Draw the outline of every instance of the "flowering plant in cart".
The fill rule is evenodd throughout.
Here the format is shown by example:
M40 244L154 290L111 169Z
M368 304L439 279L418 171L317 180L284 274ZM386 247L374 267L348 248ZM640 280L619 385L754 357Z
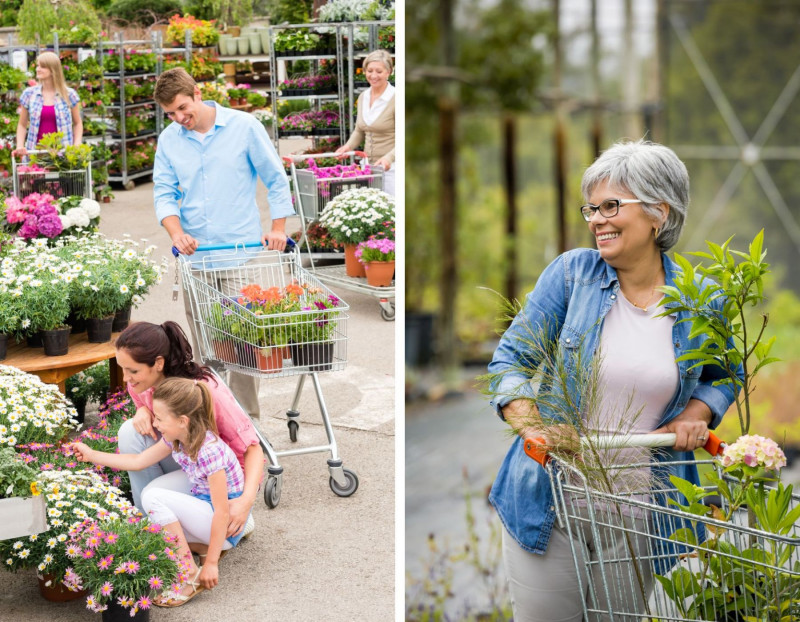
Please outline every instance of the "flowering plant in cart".
M256 284L246 285L241 291L242 295L237 302L249 310L256 317L248 331L253 339L247 338L249 342L262 348L283 347L289 344L289 335L290 315L300 310L300 297L303 293L303 288L296 284L289 284L282 288L272 287L265 289Z
M333 294L327 294L319 288L306 286L307 295L301 307L302 314L296 317L292 335L292 342L297 344L310 343L322 343L332 341L336 327L336 321L340 313L336 310L341 304L341 300Z
M669 539L684 545L698 563L680 565L665 576L655 575L667 595L687 619L723 619L796 620L800 614L800 560L797 556L797 545L791 541L799 536L795 525L800 518L800 507L792 498L793 486L783 486L776 473L786 464L785 455L774 441L757 435L745 435L726 448L720 461L722 475L712 471L706 476L712 486L710 491L675 476L669 478L687 502L671 499L669 503L698 518L692 526L677 530ZM751 528L759 530L767 536L729 537L724 523L733 523L736 512L743 513L746 508ZM704 498L715 493L721 497L722 507L703 503ZM702 542L698 537L698 524L705 525L706 537ZM750 617L754 611L767 617ZM709 522L708 517L724 524Z
M67 554L72 564L65 572L64 585L75 591L86 590L88 594L86 601L87 608L96 612L105 610L112 601L130 609L132 616L141 609L149 609L154 596L168 590L177 592L186 580L186 562L179 559L177 553L177 536L164 531L160 525L149 523L146 519L136 522L119 519L107 521L96 521L88 519L71 529L66 546Z

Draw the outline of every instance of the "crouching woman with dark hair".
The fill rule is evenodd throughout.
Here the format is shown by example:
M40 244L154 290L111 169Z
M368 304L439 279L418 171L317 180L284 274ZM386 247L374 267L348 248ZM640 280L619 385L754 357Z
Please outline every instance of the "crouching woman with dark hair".
M217 379L208 368L197 365L193 360L192 349L181 327L174 322L169 321L160 325L144 322L133 323L119 335L115 343L117 363L121 366L128 391L137 409L135 416L123 424L119 431L119 451L126 454L140 453L158 442L161 436L153 425L153 393L165 379L175 377L192 379L206 384L212 397L217 428L221 439L232 449L244 471L244 491L237 499L231 499L227 537L251 533L254 527L250 513L256 498L263 473L264 455L251 419L242 411L228 387ZM134 503L143 513L142 494L145 489L155 487L190 494L191 485L186 475L170 455L159 462L143 470L129 472Z

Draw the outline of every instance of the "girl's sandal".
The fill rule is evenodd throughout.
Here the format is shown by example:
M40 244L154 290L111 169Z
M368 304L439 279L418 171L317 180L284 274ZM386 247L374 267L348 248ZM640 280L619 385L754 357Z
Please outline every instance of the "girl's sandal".
M167 608L172 608L182 606L206 589L197 582L202 569L202 565L198 571L193 580L186 583L193 588L192 592L188 595L177 593L166 592L153 600L153 604L160 607Z

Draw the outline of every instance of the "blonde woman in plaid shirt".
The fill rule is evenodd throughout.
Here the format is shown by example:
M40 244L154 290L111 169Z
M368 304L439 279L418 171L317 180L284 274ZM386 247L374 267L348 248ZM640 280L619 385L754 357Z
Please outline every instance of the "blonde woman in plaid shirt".
M218 437L211 393L204 382L183 378L168 378L158 385L153 395L154 425L162 435L162 441L138 454L115 454L93 450L83 443L74 443L72 447L78 460L120 469L138 470L152 465L171 455L186 474L192 486L191 494L155 487L144 488L142 502L151 521L162 525L165 530L177 536L177 554L188 565L188 576L193 577L179 592L162 595L154 604L164 607L179 607L206 589L211 589L219 583L218 563L221 556L238 543L242 535L226 537L229 509L228 500L240 496L244 489L244 475L240 464L232 450ZM199 567L192 558L191 551L197 552L205 562Z
M25 156L29 150L33 150L44 135L49 133L60 132L64 135L62 141L64 146L81 144L83 131L80 100L75 90L67 87L60 59L55 53L47 51L37 57L36 71L37 85L26 88L20 97L19 118L16 135L17 148L13 151L15 156Z

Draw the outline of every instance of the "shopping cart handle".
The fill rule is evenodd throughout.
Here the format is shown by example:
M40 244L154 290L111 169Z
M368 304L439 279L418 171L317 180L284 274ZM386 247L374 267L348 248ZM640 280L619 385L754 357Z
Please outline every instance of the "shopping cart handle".
M197 247L196 251L228 250L229 250L241 247L259 247L264 246L260 240L255 242L251 242L231 244L203 245ZM286 250L288 251L294 249L297 243L290 237L286 238L287 243ZM172 246L172 255L177 258L182 253L174 246Z
M362 158L366 158L367 154L362 151L354 150L356 151L348 151L340 153L332 152L319 153L282 156L283 161L288 164L297 161L304 161L308 159L315 159L331 157L341 157L356 156Z
M674 433L663 433L658 434L640 434L603 436L581 437L581 447L587 447L590 442L603 449L620 448L665 447L674 446L676 438ZM547 442L542 436L532 439L524 439L524 451L531 458L543 466L549 462L550 456L547 450ZM723 453L726 443L709 431L709 436L703 448L712 456L717 456Z

